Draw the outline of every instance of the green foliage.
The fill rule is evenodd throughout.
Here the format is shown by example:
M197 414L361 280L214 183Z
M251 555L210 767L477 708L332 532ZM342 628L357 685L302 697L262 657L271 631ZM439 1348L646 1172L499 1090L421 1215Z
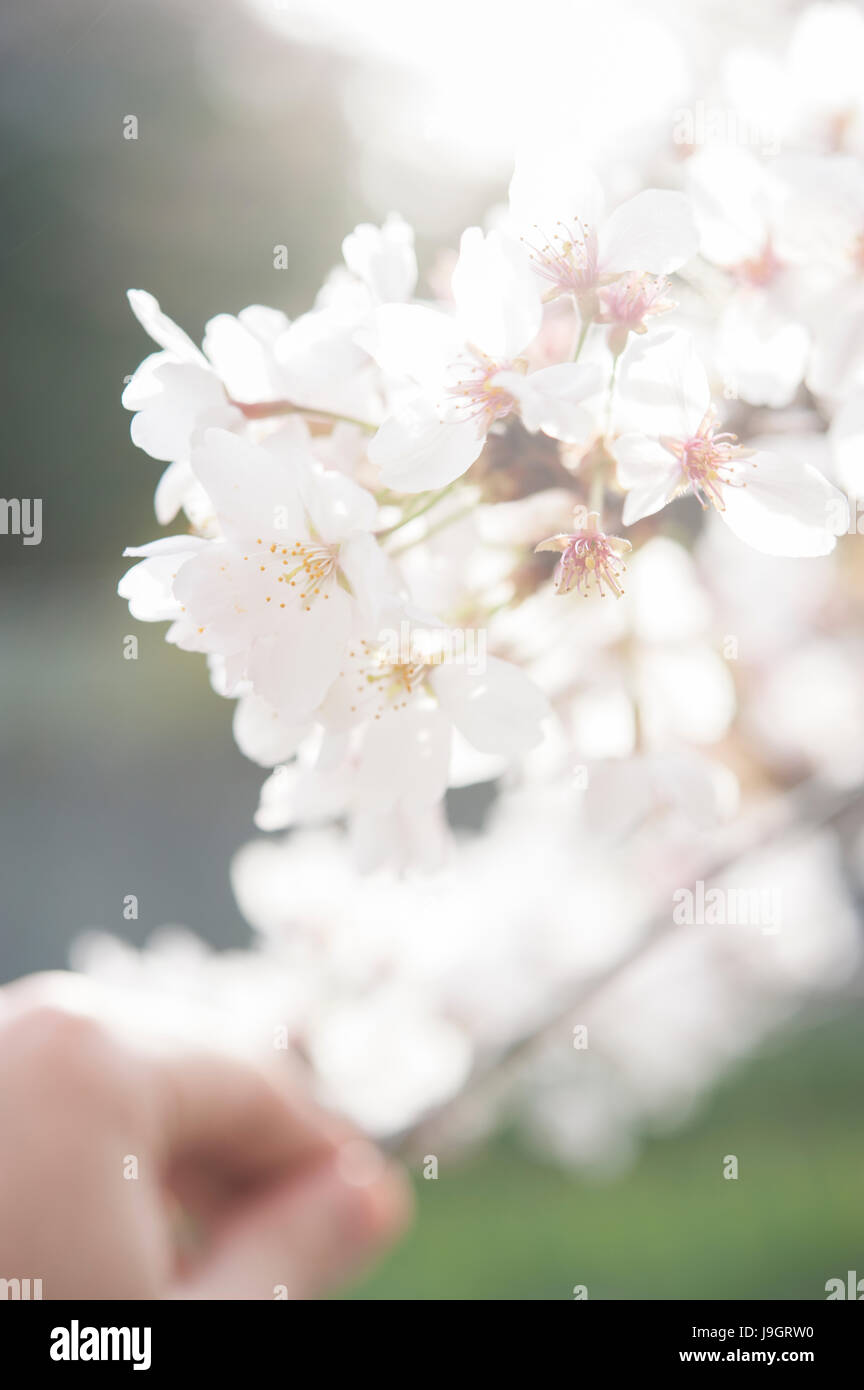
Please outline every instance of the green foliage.
M459 1167L442 1163L438 1181L417 1180L418 1220L413 1234L392 1258L349 1296L360 1299L507 1300L571 1299L574 1284L586 1284L591 1299L823 1299L825 1280L853 1268L864 1273L864 1204L860 1195L864 1129L859 1073L864 1021L849 1016L821 1026L755 1058L708 1101L693 1122L674 1134L648 1139L635 1166L620 1178L587 1180L528 1158L507 1142ZM740 1175L736 1182L722 1178L722 1159L727 1152L739 1155Z

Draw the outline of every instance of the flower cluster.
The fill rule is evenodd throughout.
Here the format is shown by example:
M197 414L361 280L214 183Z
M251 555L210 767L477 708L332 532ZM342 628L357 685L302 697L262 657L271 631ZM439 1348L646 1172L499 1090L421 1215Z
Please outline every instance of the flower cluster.
M157 516L166 524L184 512L189 529L126 552L139 561L119 585L136 618L171 621L167 640L208 656L217 690L237 700L234 731L245 754L277 771L264 789L258 823L269 828L346 817L366 862L425 860L442 841L442 800L449 787L496 776L523 760L567 714L513 638L512 626L544 593L624 596L624 553L657 537L656 516L684 494L717 513L741 541L774 555L825 556L848 526L848 503L829 477L782 438L740 439L720 416L716 385L733 350L741 399L777 405L789 400L805 376L822 409L839 406L839 431L857 429L857 397L824 368L852 331L834 312L824 321L807 286L825 303L826 252L803 255L820 218L853 204L857 176L840 157L823 159L824 198L808 218L799 162L765 172L728 150L694 155L682 189L644 189L609 210L600 180L567 149L522 152L505 207L463 234L446 299L419 299L412 231L399 217L354 229L313 310L291 322L278 310L256 306L209 321L200 350L143 290L129 293L132 309L159 349L141 364L124 391L135 443L168 465L155 493ZM692 287L709 262L727 277L713 353L696 350L708 309ZM771 323L758 371L749 371L748 344ZM465 632L483 635L483 661L464 661ZM773 348L775 336L811 349L797 354L798 369ZM569 607L562 617L577 642L591 639ZM835 264L838 288L859 263ZM547 521L566 518L565 528L544 536ZM539 556L559 551L554 576Z
M475 1140L511 1111L512 1100L493 1075L497 1057L539 1033L523 1060L522 1116L530 1141L572 1164L608 1167L628 1157L642 1128L683 1112L710 1080L810 997L829 998L833 984L861 963L855 918L836 847L824 832L754 858L726 876L735 891L768 893L782 905L782 931L719 921L677 929L671 917L652 952L641 949L647 911L672 904L669 870L659 884L655 863L585 841L572 805L550 807L544 790L500 801L489 834L475 838L445 871L428 878L421 894L413 881L379 873L363 880L361 924L355 877L329 830L303 830L285 846L260 840L241 849L231 872L238 903L254 928L254 948L217 953L186 931L162 929L142 952L98 932L79 940L73 963L113 986L123 1023L140 1037L155 1025L264 1059L302 1057L325 1100L379 1139L397 1140L438 1110L433 1151ZM602 992L592 987L597 974L607 980ZM453 1101L467 1085L471 1100Z
M860 640L864 464L864 24L850 5L814 6L799 19L787 53L725 55L687 136L592 171L572 141L525 143L505 201L462 235L458 252L420 281L411 228L398 216L353 230L311 310L295 320L258 305L209 321L200 350L146 292L130 292L131 308L156 345L125 388L134 443L167 466L156 491L156 518L176 534L127 551L137 562L119 584L135 618L169 622L168 641L207 656L215 691L235 701L234 737L246 756L269 770L255 820L261 830L298 833L245 849L235 863L235 893L261 939L258 953L212 959L189 943L156 949L143 965L98 944L87 960L108 975L176 975L176 963L260 1043L282 1026L331 1099L379 1135L400 1132L587 994L578 1022L596 1028L602 1047L574 1079L566 1031L530 1054L532 1126L560 1151L592 1161L626 1145L634 1123L684 1106L722 1065L815 989L829 990L858 960L847 887L861 872L861 847L821 829L752 872L782 886L787 915L778 938L717 929L663 935L657 952L641 950L646 919L728 848L739 823L756 826L801 787L848 786L864 777ZM484 834L452 845L445 793L482 782L496 793ZM345 830L364 879L362 929L357 925L355 873L337 849ZM759 147L741 136L763 129L770 95L773 138ZM417 882L391 869L443 869ZM609 987L593 1002L589 985L600 974Z

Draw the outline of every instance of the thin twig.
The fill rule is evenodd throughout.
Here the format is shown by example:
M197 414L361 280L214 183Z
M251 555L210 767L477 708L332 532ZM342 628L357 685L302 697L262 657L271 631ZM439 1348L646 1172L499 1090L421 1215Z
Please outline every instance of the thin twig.
M657 912L648 922L630 951L592 979L587 987L555 1012L537 1028L515 1039L490 1062L477 1068L459 1093L427 1113L413 1126L393 1138L387 1147L401 1156L412 1155L426 1147L432 1131L462 1110L465 1104L501 1084L577 1013L582 1013L597 1001L604 991L672 935L677 928L669 910ZM743 846L719 856L696 875L693 881L707 883L725 874L743 859L796 833L804 834L833 825L854 807L864 807L864 785L840 791L828 791L814 779L783 803L794 807L781 821L764 827Z

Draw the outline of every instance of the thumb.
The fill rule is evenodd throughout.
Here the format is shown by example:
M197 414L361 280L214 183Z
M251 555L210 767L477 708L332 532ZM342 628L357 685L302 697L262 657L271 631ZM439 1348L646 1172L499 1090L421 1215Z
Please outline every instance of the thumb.
M351 1140L337 1152L244 1203L219 1233L204 1262L178 1285L173 1292L174 1298L209 1300L313 1299L357 1272L378 1253L388 1246L407 1225L411 1208L410 1188L402 1172L365 1141Z

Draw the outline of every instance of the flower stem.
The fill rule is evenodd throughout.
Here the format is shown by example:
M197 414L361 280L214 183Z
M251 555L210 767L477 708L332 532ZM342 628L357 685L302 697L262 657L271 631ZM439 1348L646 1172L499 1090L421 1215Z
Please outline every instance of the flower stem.
M380 540L394 533L412 521L423 515L431 509L450 492L454 484L450 483L447 487L425 496L421 503L405 514L396 523L376 533L376 537Z
M589 513L596 513L598 517L598 526L602 531L603 517L603 506L605 491L604 465L602 457L597 457L594 462L589 499Z
M595 452L589 497L589 512L594 512L598 515L600 529L602 529L603 507L605 491L605 480L607 453L606 448L598 447ZM609 383L605 415L604 436L608 436L611 428L612 414L619 356L614 357Z
M581 327L573 355L572 360L574 362L578 361L584 346L588 332L593 322L593 316L587 314L582 316Z
M605 433L608 435L611 428L612 420L612 416L619 359L619 355L615 355L613 361L608 390L605 421Z
M477 505L477 501L475 500L456 510L427 528L422 537L418 537L415 541L406 542L387 553L392 557L397 556L408 550L421 541L425 541L433 535L469 515L473 512ZM418 513L407 519L411 520L422 513Z

